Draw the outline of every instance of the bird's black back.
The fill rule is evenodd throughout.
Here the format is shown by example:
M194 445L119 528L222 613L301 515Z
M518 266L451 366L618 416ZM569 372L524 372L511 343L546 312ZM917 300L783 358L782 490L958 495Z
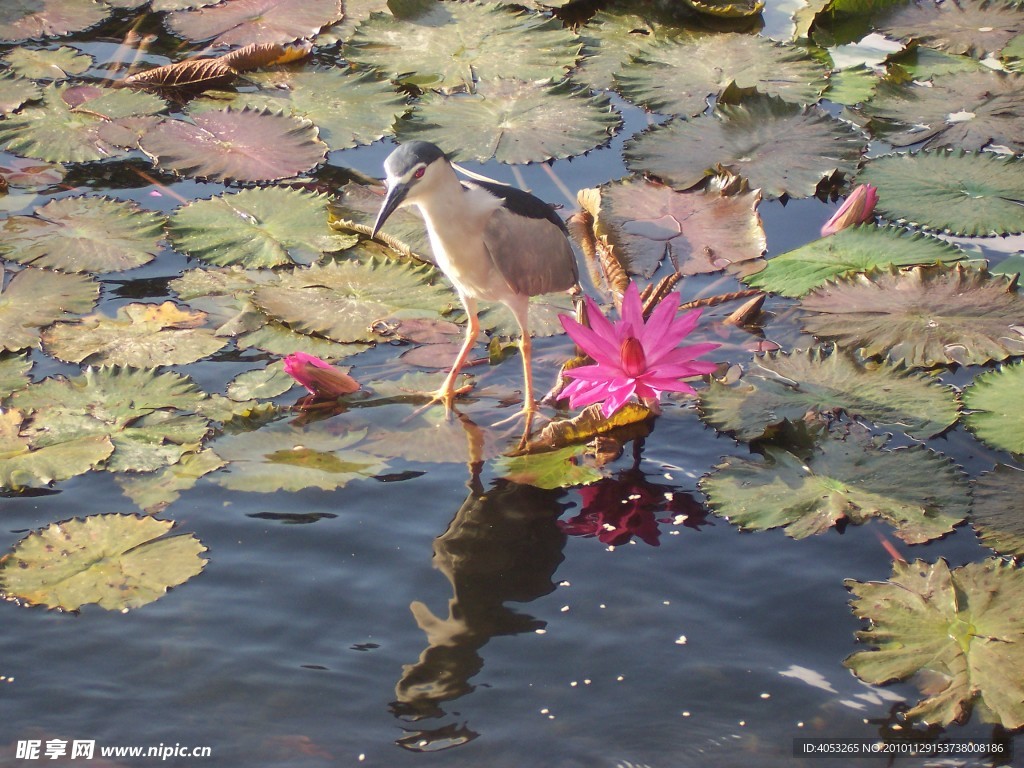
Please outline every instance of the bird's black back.
M552 206L534 195L518 188L502 184L483 181L475 179L471 181L462 181L463 185L469 187L476 186L501 199L510 212L523 217L535 219L545 219L553 223L564 233L568 236L568 231L564 222Z

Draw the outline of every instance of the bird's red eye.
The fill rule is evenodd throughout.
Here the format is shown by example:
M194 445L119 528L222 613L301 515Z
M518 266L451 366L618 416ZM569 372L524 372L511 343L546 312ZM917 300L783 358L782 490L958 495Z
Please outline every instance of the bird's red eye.
M415 171L414 176L417 180L418 179L423 177L425 171L425 167L420 167Z

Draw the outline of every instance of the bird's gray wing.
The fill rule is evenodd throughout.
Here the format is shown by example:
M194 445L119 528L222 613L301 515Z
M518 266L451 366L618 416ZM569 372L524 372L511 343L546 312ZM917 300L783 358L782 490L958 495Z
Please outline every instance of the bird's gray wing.
M484 244L499 272L515 292L531 296L569 289L578 282L578 269L575 255L563 229L549 219L523 216L504 208L498 208L490 218L484 231Z

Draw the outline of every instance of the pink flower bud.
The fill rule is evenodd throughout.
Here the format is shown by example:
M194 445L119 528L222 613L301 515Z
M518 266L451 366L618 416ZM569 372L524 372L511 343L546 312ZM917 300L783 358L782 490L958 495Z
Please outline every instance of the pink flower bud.
M869 184L861 184L854 189L836 212L821 229L821 236L824 237L832 235L848 227L868 221L872 218L874 209L878 199L877 189Z
M647 369L645 352L642 343L635 337L630 335L623 339L620 346L620 357L623 371L630 377L635 377L644 373Z
M360 385L354 379L323 360L303 352L289 354L284 360L284 370L314 396L327 399L334 398L357 391Z

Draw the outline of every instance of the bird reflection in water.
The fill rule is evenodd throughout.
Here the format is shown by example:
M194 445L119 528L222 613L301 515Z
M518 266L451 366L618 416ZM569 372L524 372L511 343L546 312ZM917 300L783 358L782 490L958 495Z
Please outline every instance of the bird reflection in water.
M480 462L474 464L469 494L444 533L434 540L433 564L450 582L453 593L446 618L435 616L426 605L416 600L410 607L418 626L426 633L428 644L416 663L404 666L390 710L397 716L413 721L445 715L440 703L457 698L473 690L470 680L484 666L479 651L492 637L533 631L545 627L545 622L505 606L507 602L526 603L555 591L553 576L562 560L566 537L556 522L567 506L561 500L565 492L544 490L498 479L486 492L479 482ZM397 743L414 751L431 751L467 742L477 735L465 728L448 725L434 729L416 729Z

